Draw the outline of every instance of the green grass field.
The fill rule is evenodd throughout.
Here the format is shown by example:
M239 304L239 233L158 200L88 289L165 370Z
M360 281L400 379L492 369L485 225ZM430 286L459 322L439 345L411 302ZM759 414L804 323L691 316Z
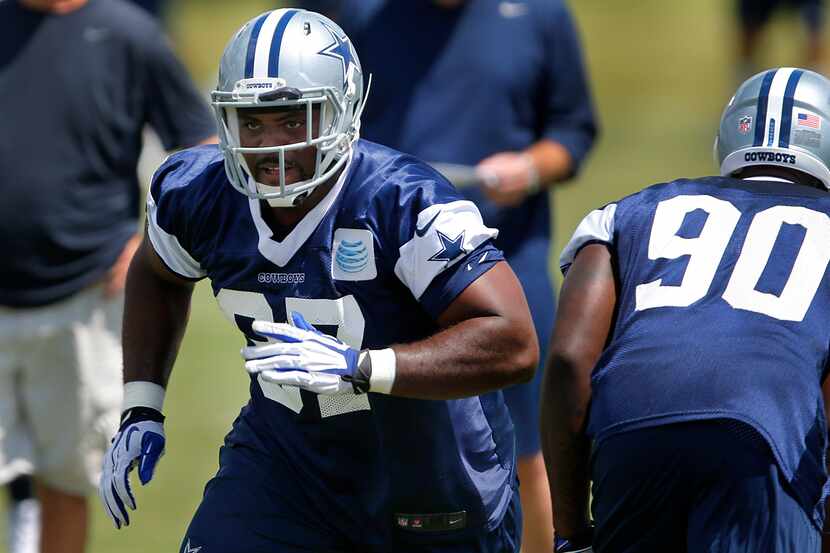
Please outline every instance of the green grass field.
M614 2L607 0L570 0L581 30L602 127L601 139L578 179L555 193L556 237L553 260L582 216L591 209L652 183L681 176L698 176L715 172L710 150L720 112L733 88L732 52L733 24L730 2L711 0ZM91 553L175 552L205 483L217 468L217 447L246 398L248 380L238 356L242 338L221 315L206 284L200 285L195 296L190 326L170 385L166 403L168 448L150 487L136 490L139 510L132 514L132 526L116 532L93 497ZM262 1L179 0L171 2L170 25L174 42L198 82L207 84L215 79L216 64L226 39L246 20L275 4ZM802 36L797 21L786 18L776 24L765 53L768 65L798 65L798 49ZM0 516L0 535L4 535L5 516Z

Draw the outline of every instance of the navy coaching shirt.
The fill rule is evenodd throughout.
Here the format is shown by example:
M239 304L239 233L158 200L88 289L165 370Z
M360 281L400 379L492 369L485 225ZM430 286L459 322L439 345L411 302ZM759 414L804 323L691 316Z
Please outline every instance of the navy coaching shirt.
M168 149L196 143L215 133L213 119L154 20L139 8L120 0L92 0L76 11L60 16L30 11L14 0L0 1L0 113L0 198L0 305L22 307L42 305L63 299L103 277L137 229L140 210L140 191L136 173L143 126L149 122Z
M334 15L355 44L365 73L373 76L372 87L362 119L361 136L429 161L472 165L497 152L522 150L544 137L564 145L572 157L577 169L594 142L596 125L576 29L566 6L561 0L531 0L504 3L498 0L468 0L457 8L441 8L429 0L394 1L378 0L341 0ZM536 237L541 240L539 253L545 268L551 223L547 194L535 194L516 208L502 208L488 201L478 189L469 189L462 192L480 208L486 224L501 230L497 243L512 262L512 253Z

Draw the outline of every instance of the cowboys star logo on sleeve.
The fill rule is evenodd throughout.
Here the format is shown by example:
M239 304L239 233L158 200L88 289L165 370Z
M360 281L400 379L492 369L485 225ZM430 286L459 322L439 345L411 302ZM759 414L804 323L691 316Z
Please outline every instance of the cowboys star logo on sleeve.
M435 203L420 210L409 224L403 225L409 238L399 249L400 256L395 265L395 274L410 290L416 298L420 297L438 275L452 267L485 242L496 237L499 231L486 227L478 210L470 200L454 200L446 203Z
M455 259L459 256L466 252L463 247L465 231L463 231L455 237L451 238L439 230L436 230L441 245L441 249L429 258L429 261L442 261L449 262Z

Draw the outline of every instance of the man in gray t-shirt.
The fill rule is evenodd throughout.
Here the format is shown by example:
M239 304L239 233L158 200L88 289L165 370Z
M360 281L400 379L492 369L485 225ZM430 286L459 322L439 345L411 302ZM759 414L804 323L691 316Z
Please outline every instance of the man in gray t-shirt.
M215 132L213 119L154 19L136 6L122 0L9 0L0 2L0 95L5 99L0 110L0 198L0 373L0 485L28 473L34 474L43 515L42 551L82 551L86 540L86 497L97 485L100 461L121 409L121 366L120 335L122 292L126 271L138 240L141 198L136 172L144 125L151 125L168 151L210 140Z

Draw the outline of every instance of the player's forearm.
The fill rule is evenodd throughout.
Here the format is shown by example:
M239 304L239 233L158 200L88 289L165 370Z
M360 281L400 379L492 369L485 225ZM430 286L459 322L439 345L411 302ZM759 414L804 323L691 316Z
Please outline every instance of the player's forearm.
M563 283L542 389L541 436L543 453L546 459L554 511L554 526L561 537L572 537L582 532L588 526L589 472L590 441L585 433L592 393L591 375L609 337L616 308L616 287L610 252L604 245L588 245L578 253Z
M554 514L554 527L559 536L570 538L583 532L589 524L588 510L590 477L589 470L590 443L585 433L591 391L589 382L580 376L585 371L577 369L574 362L554 349L548 363L542 388L540 422L542 449L546 464Z
M176 283L161 278L150 263L149 256L153 255L145 241L131 264L127 278L123 333L124 365L124 382L149 381L165 387L183 336L188 318L193 285L188 283Z
M546 371L541 400L541 437L543 454L545 458L554 510L554 526L558 534L564 537L571 537L583 531L589 524L588 509L590 476L589 471L590 442L585 433L591 391L590 382L577 376L584 372L574 368L572 362L554 352Z
M482 316L465 320L441 331L429 338L415 343L395 346L396 374L392 395L424 399L451 399L476 395L528 380L533 377L538 361L538 347L533 327L499 316Z

